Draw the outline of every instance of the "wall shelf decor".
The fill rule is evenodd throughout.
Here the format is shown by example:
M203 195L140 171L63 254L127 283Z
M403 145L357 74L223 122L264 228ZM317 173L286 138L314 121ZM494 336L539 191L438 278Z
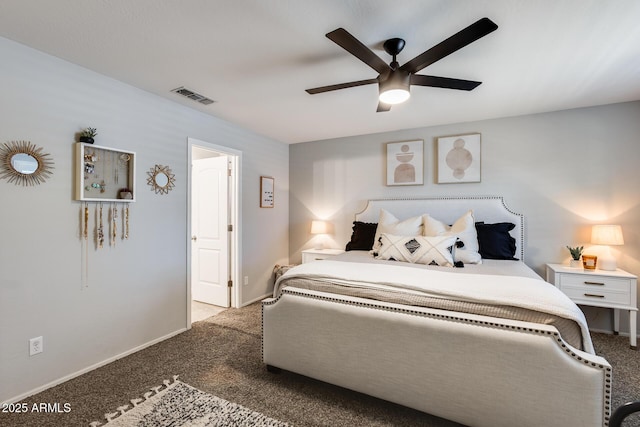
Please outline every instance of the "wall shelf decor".
M134 202L136 194L135 185L135 152L82 143L75 143L75 176L76 180L75 191L75 200L81 201L118 202Z
M50 155L42 152L42 148L39 148L34 144L29 141L12 141L4 144L0 148L0 179L8 178L9 183L13 182L17 185L30 186L43 183L52 174L53 162L50 158Z

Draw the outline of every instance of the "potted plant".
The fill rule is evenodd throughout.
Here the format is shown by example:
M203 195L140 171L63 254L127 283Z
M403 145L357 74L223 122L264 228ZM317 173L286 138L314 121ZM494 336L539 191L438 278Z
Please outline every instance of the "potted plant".
M567 246L567 248L571 254L572 260L570 260L570 267L577 268L582 266L580 260L584 247L585 246L578 246L574 248Z
M80 133L79 141L82 142L92 144L94 143L94 138L97 134L97 130L98 129L89 127L85 129Z

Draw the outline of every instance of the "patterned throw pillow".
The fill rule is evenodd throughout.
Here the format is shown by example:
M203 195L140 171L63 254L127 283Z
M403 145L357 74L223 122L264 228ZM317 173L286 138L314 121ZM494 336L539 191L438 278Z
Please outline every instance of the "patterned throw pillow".
M434 218L427 214L423 214L423 234L426 236L445 236L443 235L455 236L461 241L457 247L454 256L455 261L460 261L466 264L478 264L482 263L482 258L479 252L479 245L475 222L472 211L468 212L456 220L454 224L450 226Z
M430 237L422 236L399 236L383 233L380 237L380 246L376 259L401 261L405 262L440 266L453 267L454 263L452 253L456 241L456 237L447 235Z
M380 243L379 241L380 237L383 233L407 236L413 236L422 235L422 217L418 216L406 219L401 221L392 214L384 209L381 209L378 223L374 240L373 249L374 255L378 251Z

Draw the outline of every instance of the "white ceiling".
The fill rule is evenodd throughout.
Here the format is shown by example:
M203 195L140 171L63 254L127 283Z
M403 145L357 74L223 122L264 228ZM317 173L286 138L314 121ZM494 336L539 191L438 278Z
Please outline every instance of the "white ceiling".
M0 0L0 35L284 142L291 143L517 115L620 102L640 100L640 0L393 0ZM376 77L376 72L325 37L326 33L342 26L389 63L391 59L381 48L386 38L403 37L407 44L397 61L403 63L486 15L499 26L498 30L419 72L484 82L472 92L413 86L411 100L385 113L376 113L378 87L371 85L310 96L304 90L308 88ZM182 85L217 101L205 107L169 91Z

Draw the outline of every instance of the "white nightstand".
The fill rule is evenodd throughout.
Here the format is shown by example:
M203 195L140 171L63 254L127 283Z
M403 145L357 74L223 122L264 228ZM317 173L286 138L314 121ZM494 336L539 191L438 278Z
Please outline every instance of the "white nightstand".
M317 260L324 260L340 254L344 253L345 251L341 249L308 249L302 251L302 263L306 263Z
M629 310L630 334L630 347L637 350L636 324L637 320L637 277L620 269L614 271L598 270L586 270L578 268L571 268L565 265L557 264L546 264L546 280L557 287L577 304L590 306L610 308L614 309L614 333L617 334L619 330L620 309Z

